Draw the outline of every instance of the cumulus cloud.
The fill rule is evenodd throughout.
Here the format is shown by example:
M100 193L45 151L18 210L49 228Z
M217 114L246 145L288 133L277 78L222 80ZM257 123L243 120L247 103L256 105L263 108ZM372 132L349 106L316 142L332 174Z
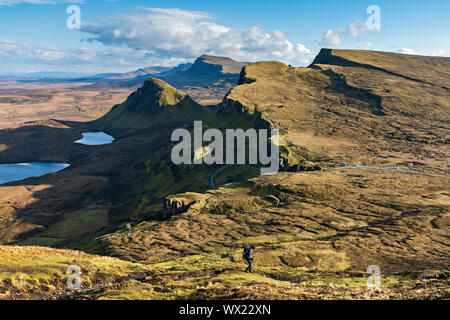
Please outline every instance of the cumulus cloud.
M415 50L408 48L402 48L398 50L399 53L408 54L416 54Z
M440 56L442 57L447 56L446 53L446 51L442 49L437 49L439 50L434 50L431 55L434 56Z
M333 30L329 29L324 35L322 39L321 43L326 46L340 46L342 41L340 36L343 31L343 29Z
M389 48L393 51L393 52L405 54L416 55L430 56L443 57L448 57L450 56L449 52L448 52L443 49L438 49L430 51L412 49L407 47L399 47L394 45Z
M80 4L85 2L82 0L0 0L0 6L12 6L23 3L32 4L48 4L67 3L76 3Z
M379 29L374 28L368 25L368 22L364 23L360 21L356 21L351 24L345 29L341 28L334 30L330 29L324 34L322 39L320 43L323 46L340 46L342 42L342 36L348 36L354 38L356 38L363 34L367 34L371 32L379 32Z
M104 72L113 70L122 71L127 71L145 66L157 65L170 66L189 61L182 58L166 58L162 59L149 56L148 51L119 48L108 48L104 50L96 50L89 48L63 49L39 46L8 40L0 40L0 69L5 70L12 66L20 66L21 71L26 71L30 65L35 69L52 70L57 71L61 70L74 71ZM20 71L18 70L9 70L12 71Z
M249 29L235 29L214 23L214 17L207 13L196 11L188 11L177 9L140 8L143 12L138 14L130 15L123 15L109 18L100 23L82 23L81 31L92 35L85 41L104 43L104 45L117 47L124 46L137 50L145 50L154 57L167 58L181 58L191 59L205 54L228 56L241 61L271 60L275 59L297 65L306 65L313 59L314 53L302 44L295 44L289 41L284 33L278 30L272 33L267 33L262 26L255 26Z
M372 30L368 25L367 23L363 23L359 21L357 21L353 23L348 27L347 32L348 35L355 38L362 34L367 33Z

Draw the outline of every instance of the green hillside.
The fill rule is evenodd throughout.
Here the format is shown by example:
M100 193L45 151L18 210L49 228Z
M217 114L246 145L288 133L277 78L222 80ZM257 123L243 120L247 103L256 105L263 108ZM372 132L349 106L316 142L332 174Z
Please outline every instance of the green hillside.
M157 126L164 126L183 125L183 123L204 117L206 113L204 108L191 99L186 93L177 90L162 80L156 79L150 79L145 82L143 86L133 93L128 98L124 103L114 106L111 111L97 121L97 123L106 129L120 135L138 130L146 129Z

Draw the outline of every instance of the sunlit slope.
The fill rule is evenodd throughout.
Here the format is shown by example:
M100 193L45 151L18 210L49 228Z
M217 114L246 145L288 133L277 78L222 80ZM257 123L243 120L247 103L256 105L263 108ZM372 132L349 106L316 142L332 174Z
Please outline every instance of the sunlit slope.
M52 249L39 247L10 247L0 246L0 299L60 299L139 300L208 299L350 299L445 299L449 298L445 279L432 279L425 281L416 281L417 274L384 275L382 279L382 288L378 290L368 290L366 286L366 276L364 272L342 272L346 265L346 257L332 252L327 244L314 244L302 242L288 242L277 245L266 245L258 250L257 272L252 274L244 273L240 249L225 250L183 257L164 262L147 265L132 263L113 258L88 255L77 251ZM66 282L72 275L67 273L68 266L78 266L80 270L80 290L69 290ZM299 264L316 268L312 271L296 267ZM279 265L277 261L285 261L285 265ZM435 277L435 273L429 272L430 277ZM342 270L334 272L330 270Z
M419 82L428 82L437 85L448 87L448 82L450 78L450 59L447 57L437 57L410 55L387 52L356 50L323 49L315 59L312 64L327 64L354 67L362 67L382 70L389 73L395 74L401 77L406 77Z
M165 76L162 79L177 87L197 85L206 86L220 83L225 86L228 82L234 86L237 82L239 74L243 67L247 65L247 63L239 62L226 57L223 57L204 55L197 59L194 63L188 70Z
M97 121L97 123L118 134L160 126L169 127L175 125L183 125L183 123L198 119L205 115L205 109L194 101L185 93L174 88L162 80L156 79L149 79L137 91L130 95L124 103L114 106L109 113Z
M450 111L449 88L450 58L424 57L379 52L323 49L310 68L293 68L278 62L259 62L246 67L241 76L240 85L232 89L222 104L221 112L224 117L232 110L245 113L260 113L262 118L281 131L282 155L286 159L285 166L289 168L310 161L326 166L341 164L370 164L401 165L413 162L444 172L447 166Z
M63 250L40 247L20 247L0 246L0 299L60 299L76 296L77 292L69 290L67 286L67 280L73 274L67 274L68 266L77 266L81 272L81 286L83 290L93 289L106 286L116 282L124 281L126 277L133 273L146 271L142 266L114 258L89 255L82 252L70 250Z

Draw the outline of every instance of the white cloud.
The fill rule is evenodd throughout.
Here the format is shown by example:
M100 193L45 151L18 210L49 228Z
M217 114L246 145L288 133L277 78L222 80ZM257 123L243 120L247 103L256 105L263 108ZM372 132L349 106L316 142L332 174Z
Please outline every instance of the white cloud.
M398 50L399 53L408 54L416 54L415 50L408 48L402 48Z
M122 15L107 19L100 24L90 23L83 23L81 30L92 35L87 41L97 41L109 46L124 46L138 50L145 50L154 57L167 58L179 58L192 59L205 53L215 55L228 56L242 61L271 60L275 59L298 65L305 65L312 61L314 53L303 45L290 42L281 30L270 33L265 32L263 26L255 26L249 29L234 29L211 22L215 18L208 13L195 11L186 11L178 9L140 8L144 13L132 15Z
M375 29L370 27L367 22L365 23L359 21L355 21L347 27L347 29L340 28L335 30L330 29L324 34L320 45L325 46L340 46L342 43L342 36L348 36L354 38L356 38L363 34L367 34L371 32L379 32L379 29Z
M331 30L330 28L324 35L322 39L321 43L326 46L340 46L342 41L340 35L341 34L343 30L341 29L335 30Z
M359 21L357 21L353 23L348 27L347 32L348 35L355 38L362 34L369 33L367 32L372 31L372 29L370 29L367 23L363 23Z
M85 2L82 0L0 0L0 6L12 6L23 3L32 4L48 4L67 3L76 3L80 4Z
M399 47L394 45L389 48L393 51L393 52L405 54L416 55L428 56L443 57L450 57L450 52L447 51L443 49L438 49L431 51L419 50L413 49L406 47L399 48Z
M158 65L171 66L187 62L187 59L179 58L157 58L149 56L147 51L118 48L110 48L103 50L95 50L88 48L66 49L52 48L17 42L9 40L0 40L0 70L20 72L27 69L31 66L36 70L40 69L44 70L63 71L103 72L116 71L127 71L147 66ZM15 70L6 70L12 66Z

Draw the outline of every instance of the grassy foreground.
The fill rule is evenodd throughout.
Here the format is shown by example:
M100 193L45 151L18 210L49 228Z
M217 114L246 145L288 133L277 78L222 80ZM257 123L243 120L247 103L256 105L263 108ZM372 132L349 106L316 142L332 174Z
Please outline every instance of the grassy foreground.
M417 275L410 274L382 277L380 289L371 290L366 287L367 278L364 273L327 270L327 265L338 263L342 269L346 266L345 257L329 255L326 249L311 250L311 255L322 261L324 268L308 271L304 268L280 267L269 266L265 260L281 254L288 248L297 244L294 242L281 245L270 252L258 252L261 266L257 265L257 271L251 274L243 272L240 249L186 257L155 264L147 265L132 263L113 258L89 255L76 251L51 249L40 247L10 247L0 246L0 299L96 299L105 300L156 299L161 300L184 299L416 299L449 299L449 294L446 280L431 279L425 281L417 279ZM66 281L70 275L65 273L70 265L80 266L82 270L81 280L82 288L74 291L67 289Z

